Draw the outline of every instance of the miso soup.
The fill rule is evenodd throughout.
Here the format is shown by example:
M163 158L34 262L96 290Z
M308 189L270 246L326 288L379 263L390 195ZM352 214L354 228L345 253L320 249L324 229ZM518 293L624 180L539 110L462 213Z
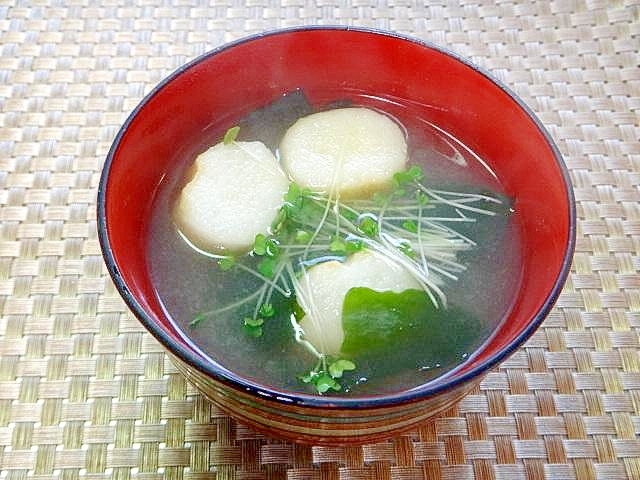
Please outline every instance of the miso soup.
M186 240L177 227L172 214L176 199L188 178L189 165L194 161L195 152L187 152L156 194L149 240L149 267L158 296L170 319L194 347L223 367L260 384L287 391L332 395L375 395L411 389L455 370L486 342L509 311L521 280L518 211L485 161L456 138L429 121L429 108L397 100L366 97L319 107L308 103L301 92L294 92L239 121L238 139L262 141L277 157L281 139L298 118L342 105L364 106L387 115L402 127L408 146L408 167L394 177L391 188L360 198L326 198L292 184L286 193L288 205L302 205L285 243L275 230L256 237L256 244L250 252L230 255L204 252ZM371 251L393 263L423 266L416 285L397 292L378 292L365 281L361 287L348 289L342 309L342 331L337 346L318 348L318 342L304 341L305 317L300 278L323 264L341 268L362 263L363 269L377 272L380 262L367 256ZM221 141L220 126L201 150ZM253 185L240 182L233 187L249 193ZM317 221L320 227L299 227L305 222ZM322 287L330 295L332 279ZM278 251L270 258L269 247Z

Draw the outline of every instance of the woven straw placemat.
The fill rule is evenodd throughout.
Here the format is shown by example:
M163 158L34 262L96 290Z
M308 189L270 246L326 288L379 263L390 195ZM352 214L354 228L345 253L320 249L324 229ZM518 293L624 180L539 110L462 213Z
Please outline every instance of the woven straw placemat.
M536 2L464 0L431 2L430 7L411 0L239 0L128 2L81 0L0 1L0 479L57 478L299 480L442 479L640 479L640 202L640 25L638 0L607 0ZM261 436L224 415L198 395L173 368L160 347L128 312L107 276L96 237L95 202L99 174L111 141L129 112L158 81L186 61L225 42L263 30L303 24L349 24L394 30L443 45L487 68L520 94L546 125L566 159L575 188L579 218L577 248L570 278L553 312L532 339L457 406L413 432L385 442L350 448L300 446Z

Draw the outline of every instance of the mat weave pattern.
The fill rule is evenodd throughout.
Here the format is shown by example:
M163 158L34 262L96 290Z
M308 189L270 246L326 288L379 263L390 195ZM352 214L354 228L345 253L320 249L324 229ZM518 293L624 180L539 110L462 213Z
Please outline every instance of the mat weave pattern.
M638 0L511 1L313 0L235 0L134 2L37 0L32 2L0 0L0 479L62 479L373 480L447 479L538 480L640 479L640 21ZM300 446L261 436L232 420L199 396L174 369L160 347L128 312L107 276L96 237L95 204L97 182L109 145L129 112L158 81L188 60L223 43L258 31L303 24L346 24L394 30L443 45L485 67L515 90L543 121L565 157L575 189L579 218L577 248L569 280L553 312L527 345L489 375L476 391L431 423L386 442L349 448Z

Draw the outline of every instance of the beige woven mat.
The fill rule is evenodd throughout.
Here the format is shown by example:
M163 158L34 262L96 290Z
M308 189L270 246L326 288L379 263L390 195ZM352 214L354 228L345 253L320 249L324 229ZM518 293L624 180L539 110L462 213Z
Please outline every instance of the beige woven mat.
M287 0L210 0L210 5L182 0L133 4L89 0L0 2L0 479L50 478L79 479L312 479L316 480L421 479L640 479L640 251L640 54L639 1L604 0L543 2L440 0L427 7L410 0ZM565 156L576 190L579 220L577 250L571 276L554 311L529 344L487 377L479 389L434 422L389 442L350 448L298 446L263 437L234 422L202 399L175 371L159 347L126 310L108 278L101 259L94 222L96 187L104 158L118 127L144 94L172 70L201 53L230 40L262 30L302 24L350 24L391 29L444 45L484 66L517 91L545 123Z

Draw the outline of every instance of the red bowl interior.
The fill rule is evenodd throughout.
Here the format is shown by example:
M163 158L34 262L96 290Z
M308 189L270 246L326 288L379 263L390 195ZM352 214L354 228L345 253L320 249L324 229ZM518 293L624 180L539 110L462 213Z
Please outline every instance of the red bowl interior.
M196 152L204 146L203 130L210 139L213 131L221 133L242 116L295 89L302 88L311 102L319 103L362 94L413 101L430 121L459 138L483 158L498 176L507 193L516 198L516 207L522 222L523 279L513 310L489 344L467 366L443 383L464 381L481 373L513 351L535 330L555 301L567 275L573 250L575 223L574 203L565 167L550 138L529 110L511 93L473 65L433 46L391 34L351 29L313 28L282 31L246 39L198 58L174 74L147 96L126 122L109 153L99 191L100 239L110 272L128 304L154 335L181 357L215 375L221 373L198 358L174 330L157 299L146 264L147 231L154 194L164 176L186 152Z

